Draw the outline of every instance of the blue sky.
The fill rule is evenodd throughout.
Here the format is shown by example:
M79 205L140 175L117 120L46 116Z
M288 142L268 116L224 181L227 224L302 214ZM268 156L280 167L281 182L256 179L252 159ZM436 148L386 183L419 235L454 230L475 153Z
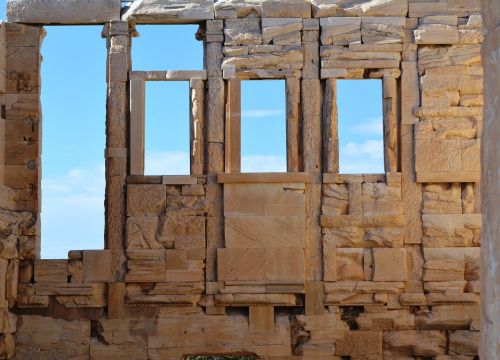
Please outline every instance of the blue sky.
M42 66L43 145L42 162L42 258L66 258L69 249L101 249L104 242L104 168L106 83L105 74L106 45L100 34L103 27L99 26L72 27L48 27L42 50L44 60ZM189 84L185 82L160 82L146 84L146 173L152 175L189 173ZM381 81L338 81L338 92L341 173L383 173L382 119ZM286 171L285 85L283 81L242 81L242 170L247 172L258 171ZM203 68L203 55L202 44L194 39L196 26L138 26L140 37L133 40L133 70L158 70L177 69L194 70ZM0 17L4 18L5 0L0 0Z

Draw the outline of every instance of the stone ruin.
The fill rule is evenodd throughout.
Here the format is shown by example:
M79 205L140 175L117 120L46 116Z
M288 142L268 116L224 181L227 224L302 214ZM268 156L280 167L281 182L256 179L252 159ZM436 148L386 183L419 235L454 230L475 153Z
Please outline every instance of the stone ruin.
M0 358L26 359L190 359L192 355L246 354L261 359L348 359L357 360L400 359L477 360L480 324L480 145L483 123L482 17L480 0L136 0L122 6L119 0L7 0L7 21L0 27L0 170L2 182L0 200ZM107 46L106 176L105 250L70 251L66 260L40 259L40 187L41 161L40 48L44 35L43 24L102 24ZM339 174L336 80L341 79L382 79L385 174L355 175ZM145 81L186 80L190 83L191 176L144 176ZM241 79L282 79L286 81L287 173L241 173ZM204 43L204 70L146 69L132 72L131 62L136 24L178 24L199 24L198 36Z

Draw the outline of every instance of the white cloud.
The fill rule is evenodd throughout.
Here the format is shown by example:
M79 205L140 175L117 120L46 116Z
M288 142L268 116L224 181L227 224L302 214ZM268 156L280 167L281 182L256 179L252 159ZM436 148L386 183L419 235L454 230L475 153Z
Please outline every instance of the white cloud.
M146 154L145 163L145 175L185 175L190 173L190 156L188 152L178 151L168 152L170 151L158 151L154 152L150 152Z
M368 173L384 173L384 152L383 141L375 140L368 140L361 143L350 142L348 143L340 149L340 172L345 174Z
M104 245L104 200L105 184L104 163L84 169L80 168L72 169L63 175L42 180L42 211L41 215L42 243L42 258L67 258L68 250L95 249L102 249Z
M379 118L369 118L365 121L350 127L349 131L350 130L353 132L360 133L364 135L377 135L382 136L383 132L383 120L380 116Z
M286 111L275 109L254 109L252 110L245 110L241 112L242 117L249 118L265 118L284 115Z
M272 155L252 155L248 156L243 156L241 161L242 167L242 172L286 172L287 167L286 164L286 158Z

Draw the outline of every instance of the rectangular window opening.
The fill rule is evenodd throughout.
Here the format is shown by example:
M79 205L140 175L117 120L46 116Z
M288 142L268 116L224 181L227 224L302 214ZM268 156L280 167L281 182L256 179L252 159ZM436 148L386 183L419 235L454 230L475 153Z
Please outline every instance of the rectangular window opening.
M101 37L102 26L51 26L45 28L47 32L42 48L43 61L41 67L41 98L43 113L42 130L43 134L41 195L41 257L47 259L65 259L69 250L104 249L104 214L105 168L103 156L105 145L106 99L106 43Z
M203 63L203 42L196 40L195 36L199 27L198 25L140 25L136 28L140 36L133 39L132 56L132 64L133 70L141 71L144 70L201 70L204 68Z
M385 172L384 165L383 107L382 80L337 80L338 129L340 174L380 174Z
M241 82L241 171L249 173L258 172L287 172L286 122L286 99L285 80L251 80Z
M146 82L146 91L145 140L145 175L190 175L190 90L188 81L162 81L160 82Z

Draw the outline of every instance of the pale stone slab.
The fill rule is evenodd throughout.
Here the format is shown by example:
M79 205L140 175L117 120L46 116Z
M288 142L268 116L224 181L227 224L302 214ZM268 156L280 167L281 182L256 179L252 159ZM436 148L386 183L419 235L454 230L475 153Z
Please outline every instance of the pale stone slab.
M121 4L120 0L7 0L7 22L13 22L39 24L97 24L104 23L115 20L120 20Z
M214 0L177 0L174 2L166 0L137 0L132 3L122 16L123 20L133 20L140 23L186 23L194 21L214 19L215 15L214 10Z
M313 16L317 18L336 16L406 16L408 12L408 0L323 0L311 0Z

